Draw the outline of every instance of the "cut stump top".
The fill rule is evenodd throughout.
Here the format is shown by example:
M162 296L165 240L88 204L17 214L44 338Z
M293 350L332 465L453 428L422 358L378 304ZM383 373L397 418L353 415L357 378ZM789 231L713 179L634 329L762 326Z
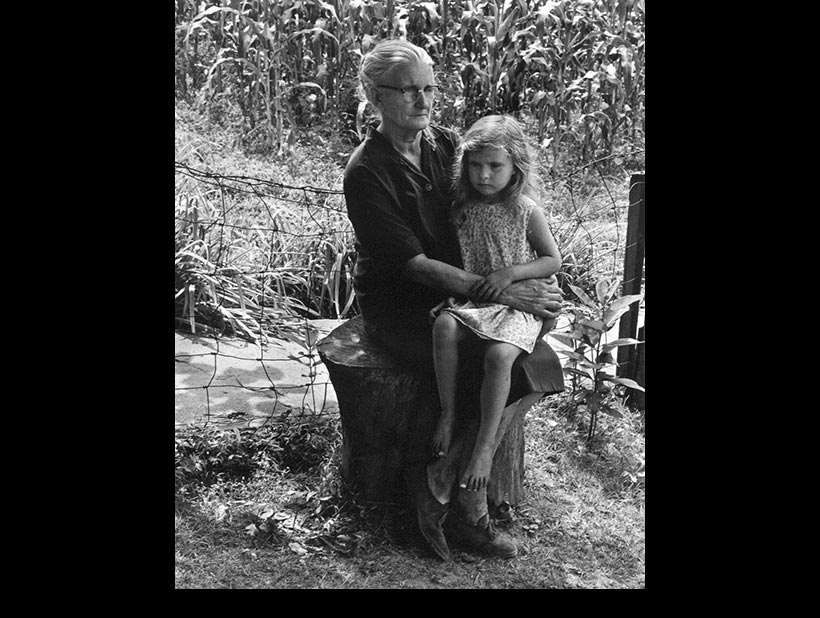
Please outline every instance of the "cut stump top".
M395 369L399 368L398 364L381 348L374 344L365 331L362 318L358 316L348 320L336 328L324 338L317 343L317 349L320 356L325 363L349 367Z

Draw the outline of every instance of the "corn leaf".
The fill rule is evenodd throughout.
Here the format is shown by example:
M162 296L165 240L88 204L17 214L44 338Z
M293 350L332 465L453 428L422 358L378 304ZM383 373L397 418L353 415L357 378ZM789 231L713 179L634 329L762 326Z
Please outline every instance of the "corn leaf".
M501 24L497 31L496 36L497 41L504 41L505 36L507 32L512 24L517 18L520 10L518 6L515 6L509 14L504 20Z

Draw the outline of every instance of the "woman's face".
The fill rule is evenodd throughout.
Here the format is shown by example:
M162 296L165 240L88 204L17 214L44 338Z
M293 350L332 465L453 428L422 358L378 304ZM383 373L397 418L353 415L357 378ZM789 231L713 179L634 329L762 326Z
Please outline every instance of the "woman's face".
M435 85L432 67L428 65L418 62L388 73L377 86L390 86L378 88L378 108L381 113L384 132L391 132L414 133L424 130L429 124L434 99L420 91L415 101L409 102L405 101L401 92L392 88L398 89L412 87L422 90L427 87Z

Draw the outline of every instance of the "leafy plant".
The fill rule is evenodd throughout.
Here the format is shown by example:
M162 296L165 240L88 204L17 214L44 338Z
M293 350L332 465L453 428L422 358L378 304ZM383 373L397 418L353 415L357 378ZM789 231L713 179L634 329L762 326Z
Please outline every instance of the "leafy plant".
M336 419L323 417L311 418L288 418L284 416L272 424L256 428L212 429L204 427L190 426L179 429L175 432L175 482L177 490L185 494L185 487L204 486L229 480L248 479L258 471L272 468L294 472L302 472L319 469L334 452L340 437Z
M618 367L612 352L617 347L644 343L634 338L620 338L605 342L605 335L629 309L632 304L641 300L643 295L628 295L615 298L620 280L599 279L595 284L595 301L578 286L569 285L582 304L567 302L564 308L573 316L568 332L550 334L574 349L569 354L569 362L563 371L572 377L572 393L571 404L577 409L584 408L589 411L590 419L587 439L590 443L594 435L598 413L602 412L617 417L623 416L618 407L615 389L622 387L630 388L645 392L644 388L632 379L615 376L612 370Z

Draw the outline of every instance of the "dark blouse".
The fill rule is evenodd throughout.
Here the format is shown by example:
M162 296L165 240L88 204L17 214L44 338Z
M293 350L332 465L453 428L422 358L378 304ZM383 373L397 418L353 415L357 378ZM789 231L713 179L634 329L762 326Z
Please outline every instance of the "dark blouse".
M397 152L387 138L374 129L370 130L366 138L352 153L344 173L344 191L348 215L356 234L357 261L354 271L354 287L364 320L399 319L403 316L423 316L444 297L441 291L411 281L403 276L403 268L408 260L420 254L460 267L461 263L457 239L449 218L451 201L451 168L459 139L455 132L444 128L431 126L424 131L421 143L421 169L417 168Z

